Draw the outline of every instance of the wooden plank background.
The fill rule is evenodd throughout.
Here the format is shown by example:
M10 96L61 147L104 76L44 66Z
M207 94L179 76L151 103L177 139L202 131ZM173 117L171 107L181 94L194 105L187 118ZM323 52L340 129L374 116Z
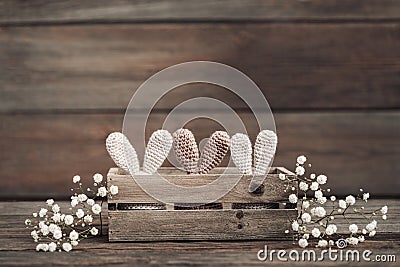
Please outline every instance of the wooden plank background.
M89 179L91 174L98 171L104 174L113 165L104 148L104 140L109 132L121 130L124 110L137 87L151 75L170 65L193 60L209 60L221 62L237 68L247 74L259 85L274 111L279 139L279 143L275 164L293 169L295 158L299 153L308 155L316 171L324 171L331 179L332 188L339 194L354 192L361 186L375 194L383 196L399 196L400 148L400 2L395 0L289 1L284 0L248 1L95 1L0 1L0 149L0 176L2 181L0 199L22 199L54 197L63 198L69 194L68 188L71 176L77 173ZM244 104L225 90L216 86L195 85L177 88L158 103L147 130L147 134L160 127L167 113L180 102L198 96L208 96L222 100L235 109L247 122L252 140L257 134L249 111ZM206 137L219 128L217 124L202 120L190 124L198 139Z
M269 20L273 21L314 20L362 20L390 20L399 18L400 7L397 0L365 0L361 1L351 0L336 0L327 2L323 0L296 1L288 0L205 0L201 1L191 0L163 0L137 1L116 0L112 1L102 0L94 1L87 0L79 1L78 5L75 0L54 1L48 0L20 1L12 0L1 0L1 23L61 23L104 22L127 21L131 22L140 21L180 21L184 20L193 21L218 21L222 20L237 21L258 21Z

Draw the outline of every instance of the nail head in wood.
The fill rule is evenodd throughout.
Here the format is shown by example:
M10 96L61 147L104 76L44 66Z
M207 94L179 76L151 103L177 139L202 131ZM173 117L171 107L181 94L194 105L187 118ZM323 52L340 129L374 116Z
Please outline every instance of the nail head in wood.
M236 212L236 216L238 219L242 219L244 215L243 211L241 210Z

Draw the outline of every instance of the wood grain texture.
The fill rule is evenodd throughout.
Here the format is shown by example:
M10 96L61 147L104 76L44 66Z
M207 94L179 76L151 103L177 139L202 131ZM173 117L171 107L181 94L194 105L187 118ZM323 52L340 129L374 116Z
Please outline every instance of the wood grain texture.
M26 218L30 217L32 213L37 211L45 205L45 198L41 201L0 201L0 217L5 220L0 222L2 227L6 228L8 224L14 226L18 237L24 236L25 235L24 231L27 231L31 245L33 244L28 232L25 228L24 221ZM376 210L385 205L388 205L388 218L386 221L378 219L377 240L393 240L400 237L400 224L398 223L400 219L400 199L377 199L371 198L364 206L369 209ZM62 212L67 212L70 206L70 201L55 201L60 205ZM108 227L108 212L105 204L102 211L105 227ZM346 223L346 220L340 217L337 217L337 224L341 225ZM6 232L0 231L0 237L11 237ZM349 229L339 228L338 229L339 233L344 233ZM94 218L96 226L99 222L98 218ZM9 245L2 243L0 246L2 248ZM391 237L385 234L393 232L393 236ZM292 242L288 242L290 246Z
M108 133L121 130L123 116L119 114L70 114L48 115L38 114L36 115L1 115L0 140L0 176L2 180L0 194L1 198L63 197L68 196L73 174L80 174L87 184L95 172L100 172L105 175L110 167L115 166L104 148L104 141ZM400 125L396 122L400 120L400 114L396 112L362 113L331 113L276 113L275 117L279 141L274 165L284 166L293 170L296 157L300 154L306 154L313 165L312 169L317 173L324 173L328 175L333 192L340 194L355 193L361 187L375 195L398 195L399 179L393 178L400 170L397 162L400 155L399 145ZM221 126L208 120L193 120L186 126L195 133L197 141L207 137L215 130L221 130ZM254 119L248 112L240 115L245 122L253 144L257 133ZM150 119L146 136L162 126L165 114L154 114Z
M225 195L221 198L216 202L226 202L230 203L235 202L244 203L267 202L275 202L287 200L292 191L284 192L287 185L278 178L278 173L283 173L289 177L294 178L295 174L287 170L282 169L278 171L274 168L272 168L263 183L263 190L258 194L252 194L248 192L249 184L253 177L250 175L241 176L235 167L225 170L225 168L216 168L213 173L202 175L189 175L183 172L167 173L163 168L159 169L158 173L166 180L173 184L185 187L197 187L209 184L209 190L216 192L230 187L229 183L219 183L216 185L211 183L217 179L225 179L226 181L237 180L241 177L237 184ZM118 174L117 168L111 168L107 176L107 186L117 185L119 189L119 194L109 200L109 203L152 203L159 202L147 194L135 181L131 175L127 174ZM179 196L175 196L175 203L187 203L179 198ZM197 199L204 199L197 195L192 195L193 202ZM145 176L146 180L149 180L151 187L152 176ZM159 188L161 184L153 184Z
M243 1L235 0L227 0L219 1L211 0L197 1L193 0L185 1L179 0L167 1L163 0L151 1L107 1L103 0L94 2L88 1L80 1L78 6L73 0L57 2L45 0L19 1L1 0L0 22L4 24L29 23L50 23L127 22L144 21L148 22L161 21L217 21L221 20L234 21L284 21L303 20L310 21L321 20L325 21L334 20L359 20L400 19L400 4L394 0L337 0L328 2L321 0L300 1L280 0L247 0Z
M247 266L251 265L270 266L280 266L288 264L276 260L272 262L258 262L256 253L267 244L269 249L283 249L290 250L299 248L290 241L252 241L210 242L206 241L198 242L141 242L109 243L107 235L82 241L76 248L69 253L38 253L34 251L36 244L32 242L29 231L23 224L24 219L44 205L44 202L0 202L0 249L1 265L8 266L29 266L72 265L71 258L81 266L145 266L149 265L156 266L184 266L188 265L219 266ZM380 224L377 234L373 239L367 238L367 241L356 247L362 251L368 249L372 250L375 254L393 254L399 257L400 237L400 205L399 200L391 200L387 199L377 200L372 199L368 201L368 206L373 207L389 206L389 219L384 223ZM365 266L365 262L347 262L345 266ZM324 266L337 266L338 262L327 260L323 262ZM297 266L318 266L309 262L296 262ZM60 202L61 210L66 210L70 202Z
M290 225L288 218L295 218L298 212L294 210L267 209L263 210L242 210L244 216L239 219L236 210L186 210L174 211L162 210L152 211L148 210L136 211L109 211L109 240L114 242L117 241L157 241L180 240L283 240L288 240L288 236L281 235Z
M287 240L288 236L280 234L291 225L288 218L294 219L298 212L293 209L263 209L227 208L222 209L180 210L120 210L109 210L109 240L113 242L120 241L157 241L180 240L266 240ZM216 200L219 203L252 203L286 201L289 193L285 192L286 184L279 180L278 174L283 173L294 178L295 174L283 168L271 168L262 186L263 190L258 194L252 194L248 192L249 185L252 178L250 175L242 176L236 185L221 198ZM161 168L158 172L165 179L173 184L188 187L195 187L209 184L209 190L215 192L227 189L228 184L216 186L211 183L217 179L237 179L238 170L234 168L214 168L210 174L196 175L190 175L172 168ZM144 191L133 179L130 174L121 174L122 170L117 168L111 168L107 176L107 188L117 184L120 193L107 201L110 203L117 203L118 207L124 203L155 203L159 202ZM153 183L155 177L146 175L145 179L150 182L146 186L156 186L162 190L167 191L161 184ZM192 193L191 198L192 203L202 203L203 197ZM175 195L172 203L189 203L186 199L182 200L179 195Z
M225 23L209 24L205 23L185 24L138 24L13 27L0 27L0 112L4 113L70 110L77 111L124 110L137 87L151 75L164 68L182 62L196 60L208 60L221 62L237 68L245 73L258 84L274 110L297 109L355 109L359 108L392 109L400 107L400 51L398 47L400 40L400 23L389 23L309 24L305 23L291 24L252 23L236 24ZM198 96L207 96L222 100L235 109L248 107L230 92L216 86L195 85L178 88L168 94L156 105L156 109L170 109L185 100Z

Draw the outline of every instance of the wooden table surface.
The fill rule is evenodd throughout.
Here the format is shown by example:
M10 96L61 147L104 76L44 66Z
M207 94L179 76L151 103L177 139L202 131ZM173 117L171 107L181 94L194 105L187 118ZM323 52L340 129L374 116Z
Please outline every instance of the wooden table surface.
M173 266L186 265L224 265L237 266L260 265L287 265L287 262L280 262L276 259L272 262L261 262L257 260L257 252L267 244L270 249L298 249L297 245L293 245L291 241L274 241L210 242L147 242L109 243L107 235L83 241L69 253L48 253L35 251L35 244L30 236L30 230L25 228L24 220L45 203L43 202L0 202L0 266L46 266L50 265L109 266L116 266L169 265ZM368 240L357 247L361 250L369 249L373 251L373 255L381 254L390 255L395 255L399 262L400 234L400 199L382 199L378 200L370 200L367 205L377 207L387 204L389 208L388 221L378 220L378 233L375 238ZM333 266L365 265L365 262L340 262L324 261L323 264ZM321 262L299 262L295 264L306 266L319 266ZM394 263L387 262L379 266L399 266ZM69 206L67 202L60 202L61 208ZM105 232L107 232L107 214L104 214L105 220ZM376 262L372 262L368 265L380 265Z

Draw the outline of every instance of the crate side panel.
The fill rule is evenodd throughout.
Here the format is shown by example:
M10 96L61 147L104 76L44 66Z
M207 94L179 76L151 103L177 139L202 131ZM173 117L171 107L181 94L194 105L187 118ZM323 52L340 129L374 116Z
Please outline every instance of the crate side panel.
M249 175L242 176L237 184L225 195L216 201L227 203L237 202L241 203L262 202L275 202L286 201L290 193L297 193L294 191L286 190L286 183L278 179L279 173L284 173L289 176L293 176L291 172L282 167L273 167L269 170L275 174L268 174L263 184L262 192L252 193L248 192L248 188L253 176ZM119 194L110 199L108 203L157 203L158 201L146 193L135 181L129 174L115 168L111 168L108 174L108 187L116 184L119 188ZM213 170L216 173L203 175L192 175L186 174L178 170L170 168L161 168L159 173L163 173L163 177L173 184L190 187L202 186L207 184L211 184L209 190L221 191L221 187L211 183L220 177L221 173L225 171L223 175L227 185L233 180L238 178L236 168L217 168ZM181 199L176 195L175 203L185 203L185 199ZM193 199L205 199L200 195L193 195ZM150 175L146 179L151 182L155 179ZM160 184L154 183L154 187L160 187Z
M289 218L294 218L297 214L295 210L198 210L173 211L159 210L161 211L109 211L110 220L109 225L109 240L114 242L121 241L157 241L180 240L266 240L264 239L277 240L288 239L291 235L285 235L284 231L290 228Z
M224 196L216 201L220 202L272 202L287 201L289 193L296 193L292 191L285 192L286 184L280 180L276 175L268 175L264 182L262 191L258 193L252 193L248 192L248 187L252 178L247 176L242 177L240 181ZM132 202L139 203L143 202L147 203L152 202L159 202L150 196L139 186L130 175L112 175L108 177L108 186L115 185L119 186L119 194L108 200L111 203L128 203ZM209 176L188 177L171 176L167 178L170 182L184 186L200 186L211 182L218 177L214 175L207 175ZM175 203L186 202L177 195ZM218 188L214 185L210 185L210 190L221 190L221 187ZM193 196L193 199L200 199L200 196ZM153 185L160 187L157 183ZM226 179L230 179L228 175Z

